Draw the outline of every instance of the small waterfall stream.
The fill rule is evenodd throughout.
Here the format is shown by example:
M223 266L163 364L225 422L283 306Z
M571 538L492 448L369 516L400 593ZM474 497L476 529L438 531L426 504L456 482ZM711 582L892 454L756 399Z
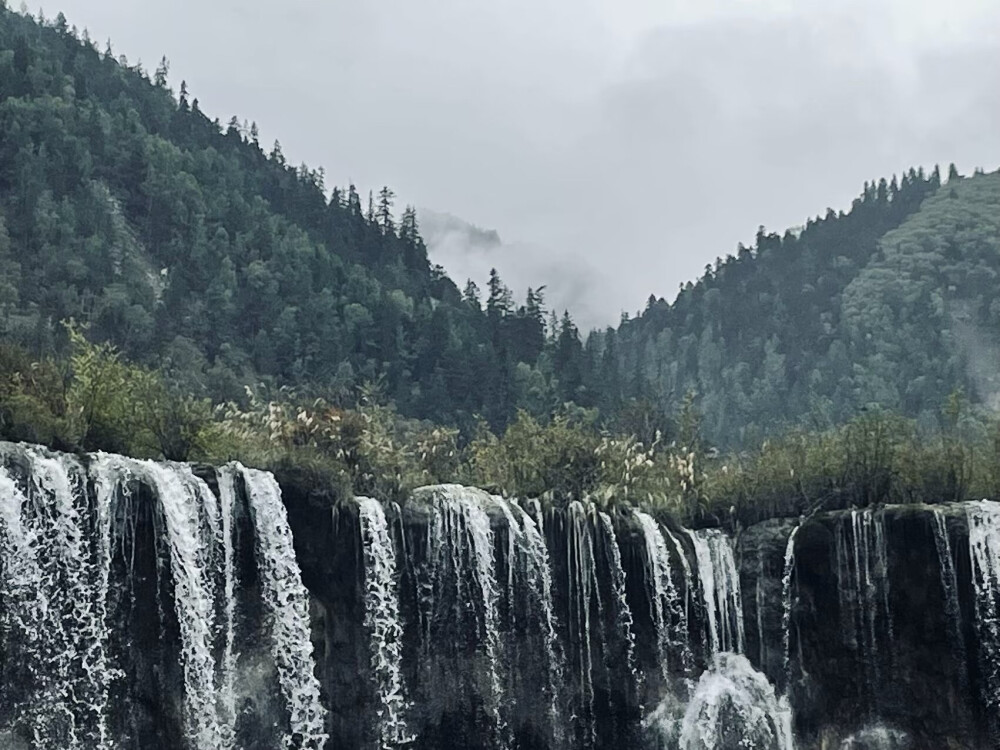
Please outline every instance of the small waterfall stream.
M782 675L785 681L784 691L788 692L791 682L791 624L793 603L792 594L792 586L795 569L795 540L801 526L797 525L793 528L787 540L784 558L782 578L782 637L783 657Z
M558 748L564 744L564 733L562 709L563 704L562 685L564 679L565 665L558 640L552 588L553 582L548 549L545 542L542 516L539 508L534 517L515 502L511 501L512 509L518 512L521 523L521 568L528 600L528 611L533 613L532 621L538 637L544 648L546 684L543 695L547 702L547 711L553 746Z
M494 553L494 535L487 509L495 504L493 499L484 493L456 485L441 485L419 491L414 495L415 500L428 505L429 515L421 561L412 565L415 573L425 682L435 679L435 670L441 668L434 649L458 645L456 641L469 639L481 658L485 683L484 708L490 724L491 746L505 748L510 746L509 728L504 713L504 693L502 675L503 658L498 609L500 594L497 583Z
M609 561L613 596L614 600L616 629L619 637L624 641L628 673L632 676L636 684L639 678L635 661L635 639L633 629L633 617L626 595L626 576L622 563L621 554L610 516L601 511L598 515L603 536L603 543L609 551Z
M678 592L672 577L670 556L665 537L659 524L649 514L636 510L635 514L642 528L645 547L646 580L651 608L651 615L656 633L659 661L664 683L670 681L671 658L677 659L682 669L687 672L693 665L693 656L690 650L686 600L691 589L687 588L682 594ZM680 560L687 561L681 549ZM678 542L674 549L680 549Z
M692 532L691 537L694 547L707 624L707 637L704 650L711 656L722 652L741 653L745 652L745 636L740 578L736 563L731 539L719 530L709 529Z
M213 570L221 534L218 503L204 481L195 477L188 466L135 460L114 456L100 456L94 468L98 474L112 473L118 484L138 480L150 486L156 495L164 532L174 590L174 601L180 633L187 738L192 747L231 748L234 741L235 717L220 708L234 705L233 696L223 694L216 680L216 662L213 654L218 570ZM232 682L224 677L223 684ZM109 476L105 482L115 482Z
M280 488L270 473L232 464L223 469L241 475L247 494L255 535L255 556L262 586L263 601L271 628L271 655L277 668L280 688L289 717L289 726L283 740L287 750L320 750L328 738L325 730L326 712L321 703L319 684L313 672L312 644L310 639L308 594L302 583Z
M881 687L883 670L891 667L893 636L892 614L889 605L889 584L887 551L883 512L869 508L862 510L851 510L849 522L846 518L839 521L836 537L836 553L839 603L844 632L850 633L857 644L859 657L859 668L864 676L861 687L867 706L875 712L882 697Z
M383 507L378 501L368 498L358 498L359 511L364 561L364 625L369 634L370 664L378 690L379 707L377 714L379 750L390 750L404 745L412 739L406 723L407 701L402 680L401 667L402 656L401 647L403 625L400 618L396 574L396 557Z
M106 536L102 527L90 529L86 523L90 515L82 489L85 479L81 465L73 457L49 455L36 448L25 448L13 454L5 450L6 458L22 465L27 479L22 486L0 465L0 598L4 603L0 625L8 661L15 665L29 687L22 700L12 698L28 726L35 747L79 750L108 747L107 722L108 683L112 676L106 661L107 632L103 625L103 593L107 588L106 559Z
M940 508L934 507L932 513L934 524L934 540L940 568L940 578L949 638L953 658L958 666L959 686L964 693L968 686L968 677L965 665L965 651L963 642L961 610L958 597L958 579L946 517Z
M575 714L572 719L585 728L578 740L585 748L593 747L596 742L596 717L594 711L594 663L591 627L592 619L600 621L600 616L592 618L592 608L601 606L597 579L594 546L587 509L578 501L574 501L567 508L568 539L567 556L570 640L575 646L574 663L580 699L579 704L574 706Z
M969 504L967 514L969 529L969 549L973 574L975 620L979 641L983 699L994 717L994 721L1000 720L1000 503L984 501Z

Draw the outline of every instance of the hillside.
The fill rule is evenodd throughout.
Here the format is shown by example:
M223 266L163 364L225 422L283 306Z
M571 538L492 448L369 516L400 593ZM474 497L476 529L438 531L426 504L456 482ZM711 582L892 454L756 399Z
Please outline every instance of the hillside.
M841 423L873 403L935 426L948 394L960 387L976 402L988 401L995 393L998 309L993 297L1000 264L998 214L1000 207L1000 173L961 178L954 172L942 188L939 175L910 170L899 183L868 185L850 211L809 222L802 232L781 236L760 230L755 245L711 266L697 283L685 285L673 304L652 299L643 314L589 341L595 392L609 404L629 399L645 399L668 414L676 412L688 392L695 392L708 437L731 447L803 422L819 428Z
M498 282L493 301L518 329L529 329L530 343L508 353L494 314L483 310L471 290L466 299L440 269L430 266L414 210L394 211L394 194L386 187L364 200L355 187L327 189L321 171L287 164L277 143L266 153L254 127L234 117L227 126L207 118L183 81L176 96L169 86L166 60L153 74L97 48L60 17L43 23L0 5L0 233L0 334L40 355L65 350L61 321L71 318L87 325L91 339L111 342L130 358L162 369L181 390L222 400L241 398L246 384L289 385L349 402L359 384L373 382L407 414L450 422L468 422L479 412L500 428L513 413L512 374L518 361L533 368L545 343L540 310L518 309Z

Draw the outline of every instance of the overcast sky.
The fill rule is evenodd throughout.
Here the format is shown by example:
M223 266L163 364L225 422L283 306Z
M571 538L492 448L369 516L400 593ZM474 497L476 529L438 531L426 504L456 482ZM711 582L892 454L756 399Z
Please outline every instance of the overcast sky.
M266 142L280 138L287 159L327 169L328 183L354 181L363 189L390 184L403 202L454 215L499 233L507 245L490 252L511 286L547 283L552 304L571 305L583 327L615 322L621 311L641 308L650 293L672 298L680 282L695 278L706 264L751 241L759 224L781 231L827 209L847 207L866 181L917 165L956 162L963 172L1000 165L1000 2L989 0L485 0L58 0L60 7L44 6L48 16L61 9L73 23L150 69L166 53L175 90L184 78L204 111L225 121L233 114L257 121ZM479 272L493 260L463 258L462 247L437 249L453 276Z

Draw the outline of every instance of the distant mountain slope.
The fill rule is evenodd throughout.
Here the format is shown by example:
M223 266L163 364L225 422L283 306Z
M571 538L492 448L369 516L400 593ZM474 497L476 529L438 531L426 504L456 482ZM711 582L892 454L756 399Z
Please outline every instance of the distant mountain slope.
M801 233L781 236L760 232L755 245L707 269L704 278L683 288L674 304L652 300L643 315L594 338L588 343L591 388L608 411L627 399L647 399L661 409L674 413L688 391L695 391L709 437L722 444L733 445L795 423L839 423L873 402L934 422L948 394L960 386L978 401L993 398L1000 359L1000 302L996 302L997 276L1000 271L1000 173L961 179L955 173L942 188L939 175L911 171L898 183L869 185L847 214L833 214L809 223Z
M184 388L222 398L239 396L243 384L262 380L308 387L326 394L348 391L364 380L382 379L384 390L407 413L451 422L484 413L501 426L514 410L508 381L514 364L491 336L486 311L462 297L454 283L429 263L413 210L393 211L391 190L363 199L352 186L327 193L322 172L286 164L278 144L265 154L252 127L233 118L227 127L205 116L183 82L177 98L168 87L165 64L152 74L96 49L60 16L43 24L0 5L0 334L42 353L61 346L60 320L72 317L89 323L92 338L113 341L131 357L161 366ZM544 340L541 319L528 321ZM521 353L533 367L539 352Z

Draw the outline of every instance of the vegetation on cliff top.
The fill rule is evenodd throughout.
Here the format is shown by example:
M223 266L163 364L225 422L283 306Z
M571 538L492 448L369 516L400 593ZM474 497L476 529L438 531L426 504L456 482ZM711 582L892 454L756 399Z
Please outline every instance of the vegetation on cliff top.
M322 489L320 502L334 502L359 494L404 502L415 486L456 481L514 497L539 497L553 505L584 498L602 506L627 504L669 514L688 524L745 524L768 517L805 514L817 510L893 502L933 502L1000 495L1000 420L986 418L971 408L961 391L947 398L940 415L944 428L929 432L916 422L876 409L862 413L842 426L820 431L793 430L754 449L721 454L703 440L702 417L689 396L676 418L679 439L668 442L657 433L649 443L601 428L594 410L568 409L543 422L522 410L499 437L484 422L471 440L463 442L458 430L403 417L372 385L362 390L357 408L345 409L289 391L249 391L244 403L213 403L177 391L160 373L126 361L108 344L93 344L71 325L72 354L68 361L33 360L18 348L0 344L0 438L44 443L65 450L107 450L136 456L217 463L237 459Z

